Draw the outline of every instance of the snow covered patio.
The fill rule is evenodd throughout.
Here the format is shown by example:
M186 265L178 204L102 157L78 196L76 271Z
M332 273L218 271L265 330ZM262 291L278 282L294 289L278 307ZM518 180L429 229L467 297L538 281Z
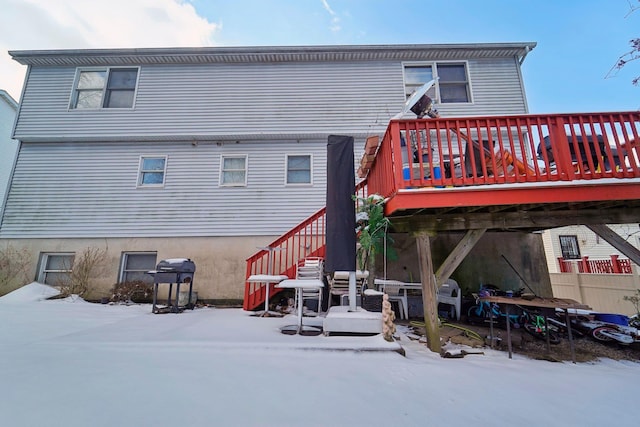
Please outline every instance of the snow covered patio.
M291 323L291 318L259 318L239 309L202 308L177 314L152 315L150 305L100 305L77 300L41 300L48 288L30 285L0 299L0 426L200 426L223 425L252 426L313 426L446 425L450 427L475 425L598 425L635 426L639 422L633 409L637 406L636 388L640 380L640 363L604 360L594 364L551 363L517 356L510 361L503 352L484 349L484 355L471 355L461 359L445 359L427 350L425 346L402 337L399 343L386 343L379 335L370 337L283 335L278 327ZM406 352L406 358L396 352L400 343Z

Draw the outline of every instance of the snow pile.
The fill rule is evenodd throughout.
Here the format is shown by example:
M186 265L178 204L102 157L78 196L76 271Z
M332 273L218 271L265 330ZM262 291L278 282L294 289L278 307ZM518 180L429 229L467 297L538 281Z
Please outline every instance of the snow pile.
M0 303L19 303L37 301L45 300L51 297L59 295L60 291L54 287L36 282L34 282L17 289L10 293L0 297Z

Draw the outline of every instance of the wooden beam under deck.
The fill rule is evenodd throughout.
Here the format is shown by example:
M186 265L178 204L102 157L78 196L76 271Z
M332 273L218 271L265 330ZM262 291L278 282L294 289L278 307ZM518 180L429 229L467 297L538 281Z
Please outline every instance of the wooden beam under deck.
M539 204L578 202L590 203L597 201L640 200L640 183L635 180L620 180L612 182L592 181L585 184L565 184L543 185L501 186L497 185L447 188L432 188L400 190L388 199L385 205L385 215L392 216L398 211L430 208L467 207L487 206Z
M473 212L469 213L462 211L455 213L440 214L436 213L429 215L424 211L419 215L390 216L394 232L413 232L424 230L433 232L452 231L463 231L476 229L536 231L563 226L572 225L638 223L640 218L640 206L625 207L623 208L613 206L609 209L581 209L577 206L572 207L567 204L563 210L544 209L535 211L517 210L510 212Z

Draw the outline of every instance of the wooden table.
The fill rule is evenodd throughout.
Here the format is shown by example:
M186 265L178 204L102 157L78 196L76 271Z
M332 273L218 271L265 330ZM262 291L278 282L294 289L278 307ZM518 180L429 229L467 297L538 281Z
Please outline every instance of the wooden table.
M577 301L571 299L535 297L531 299L517 297L495 296L490 296L486 297L480 297L479 300L491 303L504 304L506 309L507 322L506 320L509 358L512 358L512 347L509 317L509 306L516 305L528 307L558 309L564 310L570 345L572 360L575 364L575 352L569 315L569 309L585 309L589 310L592 308L587 305L582 304ZM493 316L490 316L490 339L493 346ZM547 319L545 315L545 324L547 323Z

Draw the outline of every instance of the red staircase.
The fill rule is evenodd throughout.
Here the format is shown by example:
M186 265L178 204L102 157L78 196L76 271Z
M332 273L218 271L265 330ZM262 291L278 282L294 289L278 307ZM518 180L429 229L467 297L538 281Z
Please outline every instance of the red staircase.
M265 249L257 252L246 260L247 266L245 280L252 275L269 273L288 276L294 278L296 274L296 266L299 260L309 257L325 257L326 217L326 208L324 207L283 235L266 246L276 249L272 251L271 269L269 269L269 251ZM255 310L264 305L266 293L266 285L262 283L253 283L245 282L245 291L243 305L243 309L248 311ZM356 187L356 195L361 196L366 195L366 181L362 181ZM270 298L281 292L280 288L275 288L275 284L270 284L269 294Z

